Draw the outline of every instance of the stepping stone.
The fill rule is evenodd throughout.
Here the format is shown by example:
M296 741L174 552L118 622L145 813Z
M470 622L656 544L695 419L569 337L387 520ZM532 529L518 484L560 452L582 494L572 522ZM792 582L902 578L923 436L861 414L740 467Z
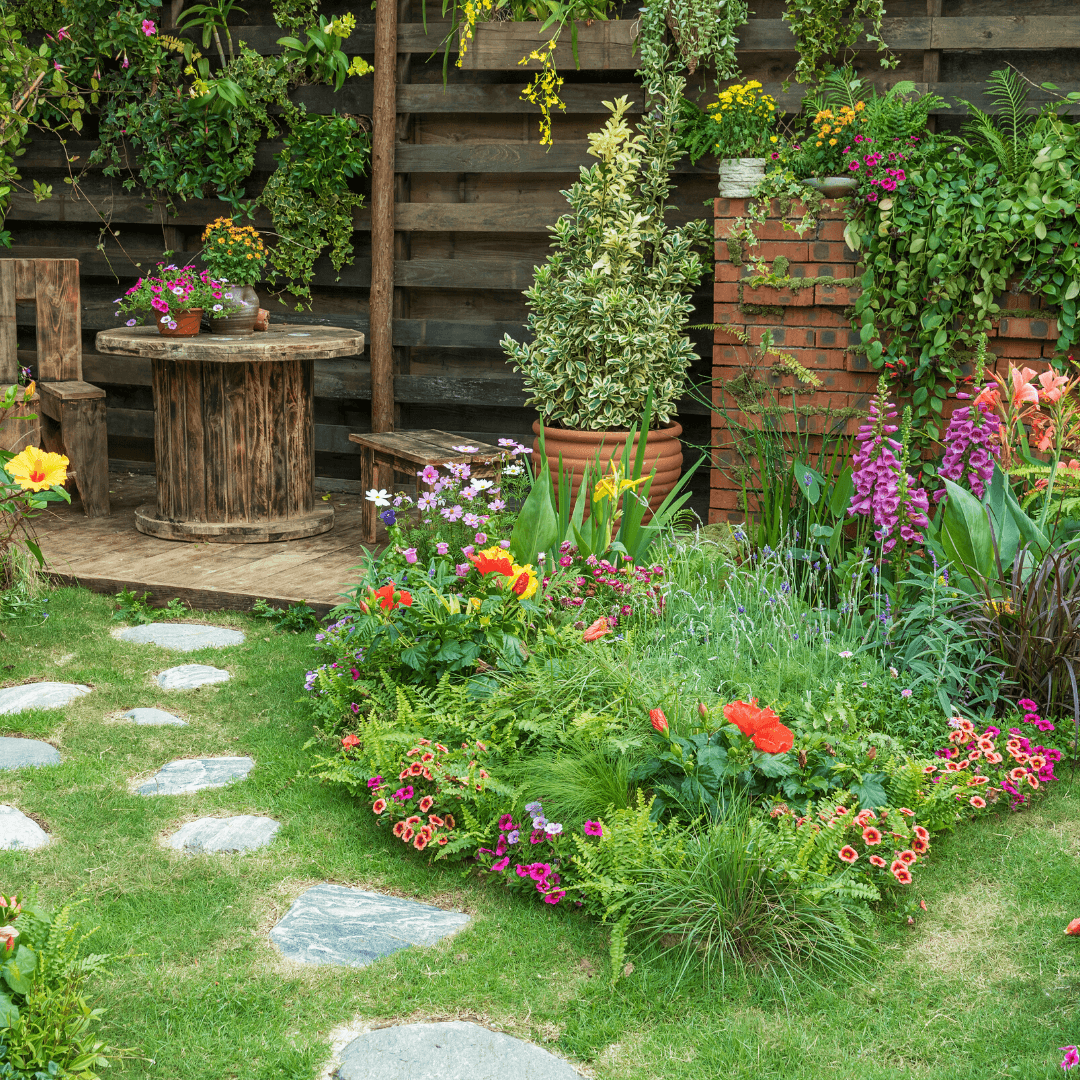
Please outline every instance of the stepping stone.
M164 670L155 677L159 687L166 690L195 689L202 686L226 681L231 677L228 671L201 664L187 664Z
M341 1063L335 1075L340 1080L507 1080L581 1080L581 1075L564 1060L531 1043L464 1021L450 1021L385 1027L361 1035L346 1046L340 1054Z
M14 807L9 805L0 805L0 850L28 850L43 847L49 843L50 837L37 823Z
M237 630L199 624L177 623L151 623L115 631L113 636L122 641L133 643L148 643L182 652L190 652L212 647L217 648L241 644L245 641L245 635Z
M148 796L166 794L187 794L210 788L222 787L247 775L256 763L249 757L220 757L222 758L182 759L173 761L165 765L153 777L138 788L137 793Z
M61 760L59 752L51 745L42 741L30 739L0 737L0 770L5 770L53 765L59 764Z
M157 708L135 708L121 715L122 719L133 720L137 725L152 726L162 726L166 725L187 726L186 722L170 713Z
M0 715L14 714L31 709L45 709L60 708L76 698L91 692L91 688L85 685L56 682L39 682L0 689Z
M363 967L381 957L413 945L429 945L464 928L470 921L469 915L395 897L330 884L320 884L308 890L298 898L280 922L271 930L270 938L286 958L306 964L329 964L338 966Z
M194 852L249 851L268 845L280 828L280 823L266 817L249 815L226 818L205 817L185 824L166 841L174 849Z

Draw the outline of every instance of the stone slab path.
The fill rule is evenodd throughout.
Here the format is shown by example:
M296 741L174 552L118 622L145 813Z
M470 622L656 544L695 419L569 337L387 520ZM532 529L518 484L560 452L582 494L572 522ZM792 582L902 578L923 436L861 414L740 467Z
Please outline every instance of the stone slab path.
M30 739L2 737L0 741L0 769L4 770L55 765L60 763L61 755L53 746L42 741Z
M212 666L197 664L187 664L168 669L159 673L155 680L160 688L167 690L195 689L201 686L227 681L230 677L229 672Z
M303 963L363 967L381 957L413 945L428 946L462 929L471 921L468 915L398 898L332 884L320 884L304 892L270 933L270 939L286 958Z
M136 708L122 714L120 718L134 721L137 725L150 726L163 726L167 725L180 726L187 726L187 722L168 712L157 708Z
M469 1022L450 1021L392 1026L365 1033L348 1044L341 1053L337 1077L341 1080L581 1080L581 1075L566 1062L535 1045Z
M153 644L181 652L192 652L203 648L220 647L242 644L245 640L245 635L237 630L199 624L177 623L151 623L115 631L113 637L124 642Z
M185 824L165 842L174 849L194 852L224 852L251 851L268 845L280 828L280 823L264 816L244 815L227 818L205 817Z
M48 844L50 837L37 823L13 806L2 804L0 808L0 850L27 850L40 848Z
M222 757L218 758L184 759L172 761L164 766L152 777L137 789L138 794L149 796L168 794L187 794L210 788L221 787L246 776L254 766L254 761L249 757Z
M62 707L76 698L91 692L91 687L81 684L73 684L57 682L39 682L0 689L0 715L10 715L33 709L50 709Z

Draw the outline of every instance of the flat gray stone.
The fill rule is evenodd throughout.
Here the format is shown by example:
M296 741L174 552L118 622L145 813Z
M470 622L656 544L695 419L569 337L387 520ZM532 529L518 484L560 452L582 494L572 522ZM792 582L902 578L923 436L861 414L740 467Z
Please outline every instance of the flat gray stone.
M40 848L48 844L50 839L48 834L33 820L14 807L6 804L0 806L0 850L27 850Z
M148 643L182 652L191 652L206 648L217 648L241 644L245 641L245 635L237 630L200 624L178 623L151 623L115 631L114 636L119 640L131 643Z
M51 745L40 740L2 737L0 741L0 769L16 769L26 767L37 767L60 764L61 759L59 752Z
M173 849L197 852L240 851L249 851L268 845L280 828L280 823L266 817L249 815L226 818L205 817L185 824L166 841Z
M158 686L166 690L194 689L206 685L227 681L230 677L229 672L212 666L197 664L187 664L164 670L155 677Z
M185 721L166 711L156 708L135 708L121 715L122 719L133 720L137 725L152 726L162 726L166 725L187 726Z
M0 715L14 714L31 709L49 709L62 707L76 698L91 692L91 688L85 685L56 682L51 681L28 684L0 689Z
M137 793L148 796L166 794L186 794L205 789L221 787L246 776L254 766L254 761L249 757L223 757L219 758L183 759L173 761L165 765L153 777L138 788Z
M359 1036L342 1050L336 1076L341 1080L581 1080L581 1075L566 1062L535 1045L464 1020L385 1027Z
M471 921L468 915L394 897L331 884L322 884L309 889L296 900L283 918L271 931L270 938L286 958L306 964L329 964L338 966L363 967L381 957L413 945L428 946L464 928Z

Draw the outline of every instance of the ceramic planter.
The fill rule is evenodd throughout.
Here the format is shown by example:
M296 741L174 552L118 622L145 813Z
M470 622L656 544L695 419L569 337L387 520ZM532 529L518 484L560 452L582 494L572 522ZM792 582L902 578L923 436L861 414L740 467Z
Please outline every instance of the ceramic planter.
M840 176L829 176L820 178L807 178L802 181L803 185L812 188L828 198L839 198L853 195L859 183L855 178Z
M630 433L623 431L596 432L544 427L545 450L553 478L558 476L560 454L564 471L571 470L571 489L575 497L580 486L585 467L599 459L602 469L607 473L613 456L619 464ZM650 509L655 511L674 487L682 472L683 457L680 439L682 429L679 423L673 421L662 428L648 432L642 474L647 475L655 467L656 472L649 494ZM636 452L639 437L635 437L631 450L631 459ZM533 423L534 435L540 436L539 421ZM534 442L534 452L539 454L539 437Z
M171 315L171 321L175 323L175 329L170 329L169 324L170 319L156 314L156 323L159 333L164 336L185 337L193 337L199 335L202 309L197 308Z
M40 446L40 414L38 406L40 399L36 392L29 401L23 401L21 394L13 408L5 412L3 419L0 419L0 450L17 453L31 446L36 447Z
M721 160L719 167L719 196L726 198L746 198L751 196L758 185L764 177L766 158L730 158Z
M223 297L239 302L242 306L241 310L225 316L215 317L212 313L208 320L210 332L220 336L245 336L253 333L260 306L259 300L252 285L228 285L223 282Z

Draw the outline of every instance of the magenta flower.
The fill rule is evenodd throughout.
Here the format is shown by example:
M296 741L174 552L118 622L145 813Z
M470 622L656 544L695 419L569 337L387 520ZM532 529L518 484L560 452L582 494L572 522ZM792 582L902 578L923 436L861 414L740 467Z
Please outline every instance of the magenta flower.
M153 20L143 19L141 27L142 31L147 37L154 35L156 32L156 26Z
M497 873L501 873L506 869L509 864L509 857L505 857L491 865L491 871Z
M507 813L500 816L498 823L498 828L502 831L506 831L512 829L513 825L513 818L511 814Z
M376 775L366 783L370 790L378 787L383 783L383 777L380 775Z
M554 890L544 895L543 900L545 903L552 904L558 904L565 896L565 890L558 889L560 890Z
M583 830L585 835L601 837L603 836L603 828L601 823L597 821L586 821Z
M993 475L996 456L1000 453L1000 448L990 441L998 422L981 402L974 405L956 408L950 417L944 440L946 449L938 472L941 477L959 484L965 482L975 496L981 499ZM934 494L935 503L945 497L945 488Z
M416 548L408 548L403 551L406 562L411 565L416 563L418 561L418 557Z
M436 545L436 551L438 555L443 556L448 554L449 548L449 544L441 542Z
M1061 1068L1067 1072L1080 1064L1080 1049L1075 1045L1071 1045L1059 1048L1065 1055L1064 1059L1061 1063Z

